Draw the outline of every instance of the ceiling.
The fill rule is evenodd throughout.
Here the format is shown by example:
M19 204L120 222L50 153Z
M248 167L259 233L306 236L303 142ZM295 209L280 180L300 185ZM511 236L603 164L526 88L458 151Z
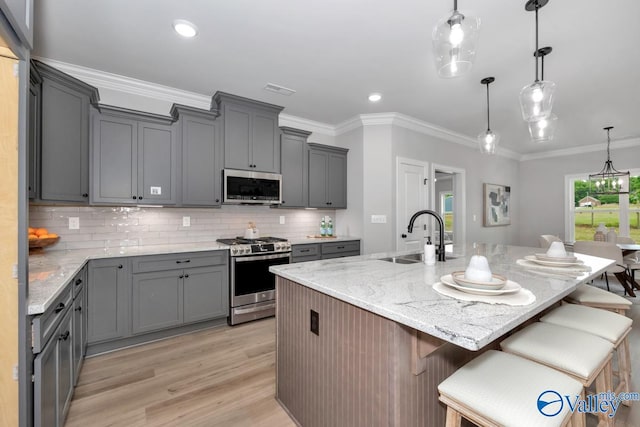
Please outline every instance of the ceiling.
M431 32L438 19L452 10L453 0L303 0L238 0L228 1L194 0L178 2L174 0L36 0L34 55L208 95L219 90L283 106L287 114L335 125L363 113L399 112L473 138L486 129L486 90L479 80L490 75L497 79L491 86L491 129L501 134L501 146L522 154L600 144L607 140L602 126L613 125L612 141L640 138L640 2L636 0L552 0L539 11L540 45L554 47L545 61L545 78L558 84L553 111L559 118L555 141L540 145L529 141L527 124L522 120L518 98L520 89L534 81L535 14L524 10L525 0L461 0L459 11L482 18L476 61L470 74L454 79L438 78L432 58ZM183 39L173 32L172 21L181 18L197 24L200 33L195 39ZM289 97L262 90L267 83L275 83L298 91ZM371 92L382 92L383 100L373 105L366 99Z

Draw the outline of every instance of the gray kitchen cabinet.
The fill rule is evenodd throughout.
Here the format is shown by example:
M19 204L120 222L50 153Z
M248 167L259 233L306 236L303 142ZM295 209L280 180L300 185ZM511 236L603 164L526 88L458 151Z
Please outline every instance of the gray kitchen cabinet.
M307 139L311 132L285 127L281 127L282 134L280 151L281 155L282 193L281 191L282 204L279 207L288 208L304 208L308 206L308 160L306 143Z
M86 289L85 285L87 274L87 270L85 266L72 281L74 296L72 309L73 311L72 317L73 329L73 386L77 384L81 367L84 359L86 347L87 335L87 321L86 298Z
M32 63L41 77L40 130L36 144L38 150L40 199L48 201L57 201L89 203L89 124L90 104L96 105L98 101L98 90L41 62L34 60Z
M321 243L314 243L312 244L304 244L292 245L291 249L292 253L291 262L293 263L309 261L317 260L321 259Z
M227 264L224 265L192 268L184 270L183 315L183 323L190 323L205 320L226 317L229 311L229 292L228 269Z
M67 306L60 323L55 330L51 338L34 360L34 426L39 427L62 427L73 395L73 345L72 312Z
M91 198L91 203L128 204L147 204L170 205L176 204L177 194L176 188L177 166L177 142L170 118L166 117L140 113L113 107L100 106L100 112L93 115L92 156L92 165L93 175Z
M30 49L33 47L33 4L34 0L0 0L0 10L4 16L9 22L12 28L20 40Z
M223 166L222 151L222 145L220 140L219 123L215 121L218 111L213 112L205 111L186 106L173 104L170 115L177 121L178 132L181 142L181 204L187 206L221 206L221 170Z
M318 260L360 255L360 240L352 240L350 241L344 241L300 244L292 245L292 263Z
M132 334L138 334L176 326L182 324L182 284L184 273L180 269L175 271L134 274L132 281Z
M309 207L316 208L345 209L347 206L347 156L348 150L342 148L312 143L308 143L308 171Z
M88 279L86 284L87 300L87 344L127 337L130 335L129 307L130 301L130 281L128 264L129 260L125 258L114 258L110 259L90 260L88 267Z
M212 100L212 108L221 112L223 125L224 163L224 168L275 173L280 173L280 143L278 123L278 116L283 107L249 99L222 92L216 92Z
M29 199L34 199L38 197L39 191L38 179L39 175L39 163L38 159L39 153L38 145L41 139L40 133L41 127L41 86L42 80L34 65L30 66L30 82L28 98L28 125L27 129L28 135L28 195Z

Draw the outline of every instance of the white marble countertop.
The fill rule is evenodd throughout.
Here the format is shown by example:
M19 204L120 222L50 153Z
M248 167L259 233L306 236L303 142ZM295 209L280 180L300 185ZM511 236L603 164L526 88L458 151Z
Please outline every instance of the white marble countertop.
M227 250L229 246L215 242L183 244L137 246L102 249L60 250L46 251L40 254L33 254L29 256L29 293L27 301L27 314L32 315L42 314L53 301L59 295L88 260L147 255L220 250Z
M473 351L480 349L569 294L580 284L589 281L607 268L613 261L580 254L575 255L593 270L577 278L545 277L517 265L515 260L541 251L537 248L482 244L474 246L470 244L463 247L453 246L453 254L458 257L429 267L422 263L406 264L394 264L379 259L401 253L385 253L269 267L275 274L389 319ZM441 295L431 288L444 275L456 271L464 271L471 256L477 253L487 256L492 272L501 274L532 292L536 298L535 302L527 306L512 306L462 301Z

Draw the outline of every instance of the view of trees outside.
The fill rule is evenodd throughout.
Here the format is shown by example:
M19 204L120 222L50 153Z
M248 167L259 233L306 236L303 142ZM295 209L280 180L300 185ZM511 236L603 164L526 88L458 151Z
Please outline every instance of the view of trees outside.
M590 185L588 181L575 180L574 184L575 222L575 240L592 240L597 227L601 222L608 228L614 227L617 233L619 232L619 195L597 195L590 193ZM636 242L640 242L640 177L630 177L629 194L629 217L630 235ZM592 206L586 206L580 207L580 200L582 200L589 195L601 204L596 203Z

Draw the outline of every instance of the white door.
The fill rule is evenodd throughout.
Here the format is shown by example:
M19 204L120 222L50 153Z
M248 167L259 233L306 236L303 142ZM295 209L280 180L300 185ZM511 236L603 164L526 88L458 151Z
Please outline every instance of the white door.
M424 243L424 225L426 218L424 215L418 218L414 224L413 233L407 233L407 227L411 217L416 211L427 209L428 197L428 187L427 183L428 171L428 163L415 160L397 157L396 165L396 250L418 250L422 248Z

